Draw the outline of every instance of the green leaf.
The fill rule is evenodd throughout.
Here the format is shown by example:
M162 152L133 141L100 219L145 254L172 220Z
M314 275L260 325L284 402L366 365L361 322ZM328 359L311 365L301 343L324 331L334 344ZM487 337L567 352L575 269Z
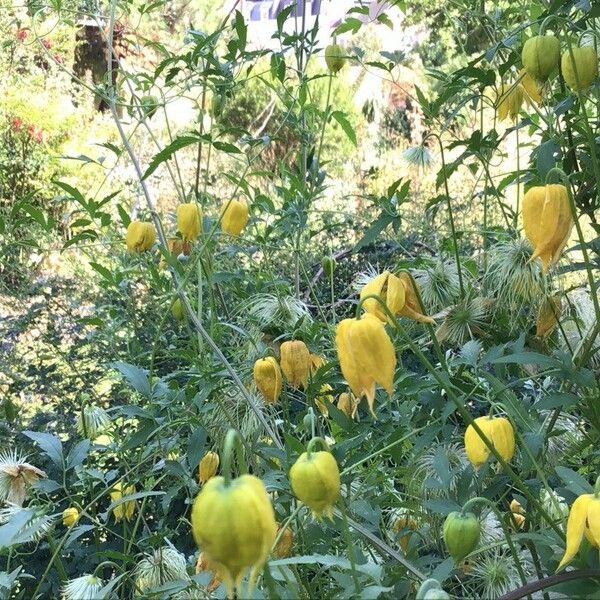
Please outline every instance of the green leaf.
M143 180L147 179L162 163L168 160L179 150L187 146L194 144L199 143L200 138L196 136L182 136L177 138L160 152L154 156L142 177Z
M556 466L555 470L557 474L574 494L579 495L590 493L593 491L592 485L583 477L574 471L568 468L560 466Z
M127 381L131 384L133 388L141 394L147 397L152 397L152 389L147 371L131 364L120 361L116 361L110 365L120 371Z
M357 252L362 248L374 242L377 237L389 224L393 222L396 217L384 212L376 220L366 232L363 237L353 248L353 252Z
M220 150L228 153L232 153L239 154L242 152L239 148L232 144L227 142L217 141L213 141L212 144L217 150Z
M196 469L205 451L207 438L207 431L202 427L198 427L189 438L187 452L187 459L190 469Z
M245 49L247 36L247 27L245 23L244 18L242 14L239 10L236 10L234 26L238 37L238 48L240 53L243 53Z
M343 112L339 111L334 111L331 115L340 125L348 137L355 147L357 146L357 140L355 131Z
M50 458L53 463L62 468L64 461L62 444L59 438L52 434L44 432L24 431L22 433L38 444L44 453Z

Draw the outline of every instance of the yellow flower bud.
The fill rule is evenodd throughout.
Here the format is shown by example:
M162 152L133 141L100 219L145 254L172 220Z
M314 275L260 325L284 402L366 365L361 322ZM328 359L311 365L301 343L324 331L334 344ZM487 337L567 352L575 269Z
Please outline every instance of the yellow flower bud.
M475 419L475 421L484 434L496 450L505 461L510 461L514 455L515 447L515 440L513 428L511 424L506 418L500 417L483 416ZM488 447L473 427L469 425L466 430L464 438L465 450L468 458L473 465L478 468L486 462L491 452Z
M130 500L120 504L113 509L113 514L117 523L124 518L129 522L133 516L135 509L135 500ZM135 487L131 485L124 488L123 487L121 482L117 482L110 491L110 495L112 502L115 502L122 499L123 497L131 495L135 493Z
M176 298L171 306L171 311L174 318L179 321L183 321L186 317L186 313L182 303L180 299Z
M398 315L409 318L421 323L430 324L436 323L432 317L425 315L424 309L419 299L417 292L417 284L408 271L402 271L398 276L405 288L405 300L404 305Z
M331 453L326 451L317 451L319 452L303 453L294 464L290 470L289 476L292 489L297 498L312 509L314 516L319 519L324 515L331 516L340 492L340 476L337 462Z
M79 517L79 512L77 508L73 507L69 507L63 511L62 518L63 523L66 527L70 527L74 525L78 521Z
M196 202L192 202L188 203L183 203L178 205L176 212L178 228L182 236L184 241L193 241L198 237L201 227L201 223L202 217L200 208Z
M330 44L325 49L325 60L327 67L331 73L335 74L339 72L343 67L346 61L345 53L342 47L337 44Z
M519 83L512 83L510 84L502 84L497 94L496 103L495 105L498 113L498 117L500 121L503 121L509 117L512 121L516 120L524 100L524 89Z
M282 374L278 362L272 357L266 357L255 362L253 371L255 384L267 403L276 403L282 391Z
M557 262L564 247L569 239L573 224L567 188L560 184L551 184L544 186L536 186L529 189L523 199L522 217L524 233L534 247L534 252L531 259L541 258L544 272L553 264Z
M558 320L561 314L562 306L560 297L557 295L552 297L544 299L539 308L536 323L536 336L542 338L549 336L554 330L558 324Z
M280 361L281 369L286 377L290 385L294 387L302 386L303 388L307 387L311 364L310 353L304 342L297 340L292 341L287 341L281 344L280 351Z
M367 297L372 295L379 296L392 314L395 315L399 314L405 303L405 287L402 281L395 275L385 270L383 273L375 277L362 288L360 295L361 300L367 298L362 305L365 310L385 322L390 320L386 314L381 304L377 299Z
M339 395L337 404L337 408L342 412L348 417L353 419L356 415L359 403L358 399L354 397L353 393L344 392Z
M566 50L563 54L561 60L561 68L564 79L568 86L575 91L579 91L587 89L598 78L598 57L596 51L593 46L586 46L582 47L574 47L570 50Z
M156 241L156 232L154 226L151 222L137 221L138 220L129 223L126 234L126 245L128 250L132 252L142 252L150 249Z
M231 200L224 204L221 214L221 227L223 231L233 236L238 236L245 227L248 221L249 212L248 207L245 201Z
M202 458L199 465L199 479L202 484L204 484L213 477L215 476L218 470L220 462L219 455L215 452L209 451Z
M359 319L345 319L338 324L336 331L336 346L342 372L354 395L358 398L366 396L372 415L375 396L375 385L380 384L391 396L396 363L395 350L382 322L371 314L367 313Z
M533 79L544 82L551 73L558 65L560 57L560 44L558 38L552 35L540 35L532 37L526 41L523 47L521 55L524 69Z
M264 484L255 476L246 474L234 479L226 485L224 477L215 477L208 481L196 498L193 505L191 519L194 538L208 560L208 564L214 566L225 583L229 598L233 596L247 570L251 569L248 593L250 595L257 575L261 570L270 552L276 536L277 527L272 506Z

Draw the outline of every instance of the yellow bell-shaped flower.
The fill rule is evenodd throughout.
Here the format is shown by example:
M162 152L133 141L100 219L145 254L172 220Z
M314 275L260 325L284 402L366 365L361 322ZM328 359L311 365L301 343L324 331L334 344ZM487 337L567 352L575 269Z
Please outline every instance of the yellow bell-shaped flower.
M416 321L425 324L429 324L436 323L432 317L425 315L424 310L417 293L417 284L408 271L402 271L398 276L404 287L405 291L405 300L404 305L399 312L399 315Z
M130 223L127 228L126 237L126 245L129 251L134 252L142 252L150 249L156 241L156 232L153 223L136 220L131 222Z
M289 474L291 487L297 498L312 509L314 516L319 519L324 515L331 517L335 503L340 495L340 474L336 460L329 451L318 451L316 452L306 452L301 455L291 468Z
M189 203L183 203L178 205L176 212L178 229L182 236L184 241L192 241L198 238L201 227L202 216L200 208L196 202L191 202Z
M515 448L515 439L513 427L509 421L503 417L482 416L475 419L476 423L493 446L505 461L510 461L514 454ZM468 458L474 467L478 468L486 462L490 455L491 451L479 435L472 425L468 425L464 437L465 450Z
M509 117L512 121L516 120L524 100L524 89L519 83L512 83L510 84L502 84L497 93L495 106L498 113L498 117L500 121L503 121Z
M294 387L302 386L304 389L307 387L311 365L311 359L309 350L304 342L297 340L282 342L280 349L280 361L281 369L286 377L290 385Z
M587 89L598 77L598 56L593 46L585 46L583 47L575 47L564 52L561 59L561 68L564 79L568 86L575 91L579 91Z
M367 312L372 314L384 322L388 322L389 318L386 314L381 304L376 298L367 298L372 295L379 296L392 314L395 315L399 314L405 303L405 287L402 281L395 275L385 270L384 272L376 276L363 287L360 294L360 299L364 300L362 306Z
M223 579L227 589L228 596L232 598L247 570L251 568L248 595L250 595L256 576L260 571L268 557L275 539L277 528L273 508L263 482L253 475L245 474L226 483L224 477L218 476L210 479L195 499L192 510L191 520L194 539L211 565Z
M564 247L568 241L573 224L568 193L567 189L562 184L551 184L544 186L537 186L530 188L524 196L522 213L524 234L534 247L534 251L531 260L538 258L542 260L544 273L553 264L557 262Z
M135 500L130 500L116 506L113 510L113 514L117 523L124 518L129 522L133 516L135 509ZM110 492L110 496L113 503L125 497L135 493L135 487L132 485L123 487L121 482L117 482Z
M253 370L255 384L267 403L276 403L282 391L282 375L280 367L275 358L271 357L259 359L255 362Z
M245 227L248 221L249 213L248 207L245 201L231 200L224 204L221 214L221 229L232 236L237 237Z
M385 329L383 322L373 315L366 313L359 319L344 319L338 325L336 331L336 347L342 373L354 394L358 399L365 395L372 413L374 415L375 386L379 383L391 396L396 363L396 356L394 347Z
M538 81L545 81L551 73L558 65L560 58L560 43L557 37L550 35L538 35L532 37L526 41L523 47L521 55L524 69L532 78Z
M574 502L570 509L567 523L566 536L566 545L565 552L557 568L558 571L573 558L577 553L584 535L591 544L597 548L600 548L600 495L596 493L580 495Z
M202 484L204 484L217 474L220 462L219 455L213 451L209 451L202 458L199 465L199 479Z
M525 94L525 99L529 102L534 102L539 105L542 101L542 94L543 88L538 81L531 76L523 68L519 73L519 82L522 87Z
M557 295L552 297L544 299L539 308L536 323L536 336L542 338L549 336L554 330L558 324L558 319L560 318L562 307L560 296Z
M343 392L338 397L337 408L342 412L348 417L353 419L356 415L358 407L359 401L353 394L348 392Z

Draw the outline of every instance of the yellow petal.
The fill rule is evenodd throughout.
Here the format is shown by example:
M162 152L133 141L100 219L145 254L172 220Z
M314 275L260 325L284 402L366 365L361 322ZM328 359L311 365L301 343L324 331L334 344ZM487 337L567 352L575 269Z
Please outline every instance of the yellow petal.
M570 510L567 524L566 539L566 545L565 552L557 568L559 570L574 557L577 553L583 537L587 518L588 507L593 498L593 494L586 494L578 497L573 504Z
M476 430L470 424L465 431L464 440L465 451L470 462L477 468L478 468L486 462L490 454L490 450L484 442ZM475 418L476 423L491 443L493 443L491 430L493 419L487 416Z
M492 440L495 448L505 461L510 461L514 455L515 447L515 440L513 427L509 421L506 418L500 417L492 419L492 425L491 430Z
M595 547L600 548L600 498L593 496L592 500L589 505L587 511L586 528L589 532L588 538Z

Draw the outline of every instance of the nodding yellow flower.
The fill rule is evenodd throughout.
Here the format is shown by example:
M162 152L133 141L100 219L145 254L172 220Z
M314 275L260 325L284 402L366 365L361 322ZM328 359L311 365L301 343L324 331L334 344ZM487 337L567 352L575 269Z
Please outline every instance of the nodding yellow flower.
M496 103L495 105L498 113L498 120L503 121L510 117L511 120L516 120L524 100L524 89L519 83L512 83L508 84L502 84L497 92Z
M435 323L433 318L425 314L424 309L419 299L417 284L411 274L406 271L402 271L398 276L405 288L405 300L404 305L399 312L399 315L416 321L425 324L431 324Z
M241 201L233 199L224 204L221 214L221 229L232 236L237 237L245 227L248 221L249 213L248 207L245 201Z
M326 364L326 359L323 357L313 353L310 353L310 370L311 376L322 366Z
M323 515L331 517L333 513L333 508L339 496L340 490L340 474L336 460L329 451L318 451L314 452L301 454L290 470L289 476L292 489L298 499L312 509L314 516L319 520Z
M292 550L294 539L293 531L289 525L282 531L281 531L281 525L282 524L278 524L278 535L280 531L282 532L280 538L273 552L274 556L279 559L286 558L290 556Z
M538 35L530 38L526 41L523 47L521 56L524 70L534 79L542 82L546 80L551 73L558 65L560 58L560 42L554 35Z
M537 186L530 188L524 196L522 213L524 234L534 247L534 252L530 260L534 260L539 257L542 261L543 271L547 271L549 267L557 262L564 247L568 241L573 224L568 193L567 189L562 184L551 184L543 186Z
M362 288L360 295L360 299L368 298L363 301L362 307L368 312L385 322L390 321L381 304L377 299L367 297L373 295L378 296L393 315L399 314L405 303L405 286L399 277L387 271L385 271L371 280Z
M131 500L120 504L113 509L113 514L117 523L124 518L129 522L133 516L135 509L135 500ZM135 488L133 484L124 488L123 489L122 482L117 482L110 491L110 495L112 502L115 502L126 496L131 495L135 493Z
M200 232L202 216L200 208L196 202L191 202L189 203L183 203L178 205L176 213L178 228L182 236L184 241L192 241L196 240Z
M319 395L315 399L315 403L319 411L323 416L328 417L329 413L328 406L325 401L327 401L332 404L334 403L334 397L331 393L333 390L332 386L328 384L324 384L320 386Z
M209 451L202 458L199 465L199 479L202 484L204 484L217 474L220 462L219 455L215 452Z
M510 461L514 455L515 447L514 429L508 419L501 417L484 416L474 419L477 424L496 450L502 457L506 461ZM469 425L466 430L464 438L465 450L468 458L474 467L478 468L486 462L491 453L489 449L472 425Z
M348 417L354 419L356 415L359 403L359 401L353 394L348 392L344 392L339 395L337 404L337 408L342 412Z
M79 517L79 512L77 508L73 507L69 507L63 511L62 518L63 523L66 527L70 527L78 521Z
M553 332L557 325L562 311L562 305L560 296L556 295L549 298L545 298L539 307L536 324L536 336L542 338L549 336Z
M565 552L557 568L558 571L571 560L577 553L584 535L591 544L597 548L600 548L600 496L598 492L595 493L580 495L574 502L570 509L567 523L566 536L566 545Z
M523 529L525 525L526 517L522 514L517 513L513 512L512 514L511 512L511 518L512 522L516 529Z
M383 322L373 315L366 313L359 320L354 318L342 320L338 325L336 331L336 346L342 372L354 395L359 399L364 395L367 399L370 411L374 415L375 388L378 383L391 395L393 390L393 381L396 364L396 356L394 347L385 329Z
M153 224L150 222L138 221L131 221L127 228L126 237L126 245L128 250L132 252L142 252L150 249L156 241L156 232Z
M207 559L209 568L214 568L225 583L229 597L233 597L248 569L251 569L248 591L250 597L256 576L260 572L270 553L276 537L277 526L272 505L263 482L253 475L245 474L226 483L224 477L218 476L208 481L194 501L191 517L193 537Z
M519 73L519 82L525 93L525 99L528 101L532 101L539 105L542 101L543 98L542 93L543 89L539 82L531 76L523 68Z
M392 527L396 534L401 534L398 539L398 543L405 554L407 550L409 542L413 532L417 529L417 521L407 512L402 512L394 521Z
M513 513L520 514L524 514L524 511L519 501L515 499L513 499L510 504L510 511Z
M282 388L282 375L280 367L275 358L271 357L265 357L256 361L253 370L255 384L267 403L275 403L279 398Z
M575 47L564 52L561 59L561 68L564 79L568 86L575 91L579 91L587 89L598 78L598 56L593 46L585 46L583 47Z
M282 342L280 349L280 366L289 383L293 387L297 387L301 386L305 389L307 387L310 371L311 362L309 350L304 342L297 340Z

